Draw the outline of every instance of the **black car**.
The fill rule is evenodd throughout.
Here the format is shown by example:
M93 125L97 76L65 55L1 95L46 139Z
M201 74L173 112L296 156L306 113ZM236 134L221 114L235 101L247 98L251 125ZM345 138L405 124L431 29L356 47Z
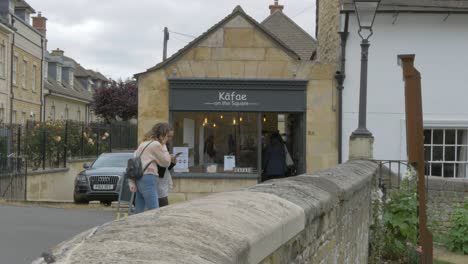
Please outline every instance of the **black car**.
M81 172L76 176L74 190L74 199L75 203L87 203L90 201L100 201L109 204L113 201L117 201L124 179L124 175L126 168L128 159L134 156L132 153L106 153L100 155L96 161L91 165L86 164L83 166L85 170ZM124 188L128 188L128 186L124 186Z

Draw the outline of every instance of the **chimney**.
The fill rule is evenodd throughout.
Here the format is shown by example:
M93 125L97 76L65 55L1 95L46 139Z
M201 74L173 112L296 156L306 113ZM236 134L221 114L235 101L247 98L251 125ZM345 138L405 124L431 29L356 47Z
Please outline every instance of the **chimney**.
M38 11L38 15L37 17L33 17L33 27L43 34L45 37L46 35L47 28L46 25L47 18L42 16L40 11L39 13Z
M58 47L57 49L52 51L51 54L53 56L64 56L64 51L59 49Z
M281 13L284 8L284 6L283 5L279 5L278 2L280 1L276 0L274 1L274 5L270 5L269 8L271 12L271 14L272 14L278 11Z

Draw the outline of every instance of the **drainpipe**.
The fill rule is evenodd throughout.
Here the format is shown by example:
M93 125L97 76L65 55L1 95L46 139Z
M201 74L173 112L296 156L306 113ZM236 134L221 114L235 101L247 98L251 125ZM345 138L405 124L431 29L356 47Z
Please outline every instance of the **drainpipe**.
M49 90L48 94L46 94L44 95L43 108L43 119L40 120L42 121L46 121L46 106L47 108L46 101L46 97L50 96L51 95L51 91Z
M341 63L340 70L336 72L335 77L336 82L337 80L338 102L339 107L338 116L338 163L341 164L343 159L342 154L343 156L342 150L343 144L342 140L343 130L343 91L344 87L343 84L346 76L345 74L346 52L346 45L349 32L348 33L349 15L347 12L345 15L344 30L338 33L341 39Z
M11 57L10 66L11 64L10 71L10 125L12 124L13 112L14 92L13 86L14 88L13 79L13 68L14 56L15 36L15 32L13 32L13 35L11 47ZM15 21L12 15L11 17L11 27L16 31L14 28L14 25Z
M45 121L46 106L45 97L47 97L43 95L44 83L44 59L45 54L44 51L44 40L45 40L42 36L41 38L41 71L40 78L41 82L40 95L41 103L40 118L40 122ZM50 96L50 92L49 90L49 94Z

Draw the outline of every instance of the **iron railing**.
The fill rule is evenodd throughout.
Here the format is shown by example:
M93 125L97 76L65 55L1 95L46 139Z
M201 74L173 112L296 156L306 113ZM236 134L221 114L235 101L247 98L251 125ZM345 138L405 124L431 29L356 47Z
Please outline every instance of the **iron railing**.
M19 166L27 166L32 170L52 168L66 167L68 159L97 157L102 153L120 150L134 150L137 146L137 125L124 122L113 123L109 124L99 123L87 123L71 121L53 121L39 122L29 121L22 125L12 124L14 125L0 124L0 174L12 172L14 168L12 162ZM13 162L12 158L16 158L22 162Z

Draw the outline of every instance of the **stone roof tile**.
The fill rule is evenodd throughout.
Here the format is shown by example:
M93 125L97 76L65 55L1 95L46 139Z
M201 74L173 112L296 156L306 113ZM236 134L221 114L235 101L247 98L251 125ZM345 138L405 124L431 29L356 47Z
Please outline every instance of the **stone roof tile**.
M281 11L277 11L272 14L264 20L261 24L267 29L275 36L280 39L300 56L303 61L311 60L313 54L316 50L317 43L315 39L311 36L292 20Z

